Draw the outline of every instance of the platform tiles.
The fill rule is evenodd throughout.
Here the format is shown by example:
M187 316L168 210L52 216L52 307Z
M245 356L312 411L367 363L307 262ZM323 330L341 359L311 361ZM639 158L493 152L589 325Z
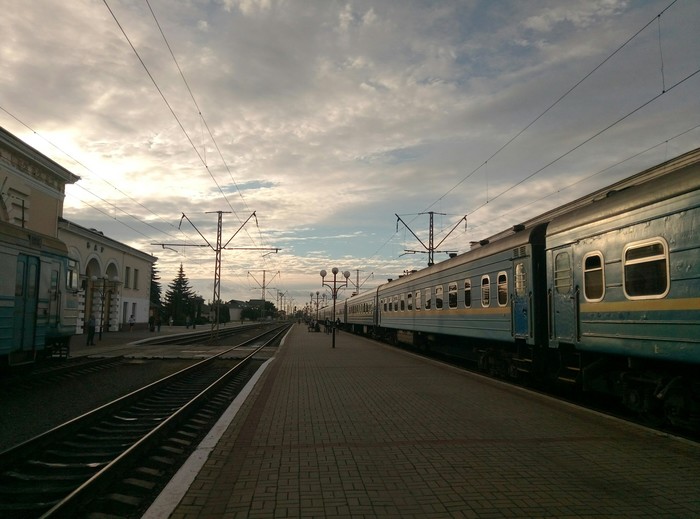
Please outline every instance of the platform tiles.
M529 392L413 356L375 342L339 332L334 350L329 335L312 333L297 325L245 394L234 405L219 437L194 456L199 461L176 478L145 517L198 518L370 517L579 518L624 517L645 518L700 518L700 448L695 444L653 432Z

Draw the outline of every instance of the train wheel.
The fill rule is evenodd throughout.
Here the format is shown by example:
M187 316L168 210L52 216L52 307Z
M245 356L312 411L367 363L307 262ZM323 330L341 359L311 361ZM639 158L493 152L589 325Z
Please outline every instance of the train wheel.
M660 412L660 402L655 398L653 388L650 384L636 383L626 382L623 388L623 404L650 425L660 425L664 420L663 416Z

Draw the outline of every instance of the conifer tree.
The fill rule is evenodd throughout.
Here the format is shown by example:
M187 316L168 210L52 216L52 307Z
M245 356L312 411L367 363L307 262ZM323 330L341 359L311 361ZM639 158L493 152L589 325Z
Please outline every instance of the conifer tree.
M188 317L193 318L193 299L195 295L189 284L184 272L183 266L181 263L177 276L169 285L164 297L167 316L172 317L175 323L180 325L185 323Z
M159 311L162 305L161 299L162 293L162 289L160 281L160 275L155 263L151 266L151 279L150 302L151 306Z

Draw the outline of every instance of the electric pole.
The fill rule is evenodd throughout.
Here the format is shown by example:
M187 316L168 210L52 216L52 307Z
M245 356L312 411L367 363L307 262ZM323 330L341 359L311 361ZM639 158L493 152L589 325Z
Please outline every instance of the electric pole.
M457 227L462 221L467 221L467 215L463 216L444 238L434 247L434 214L444 215L444 213L436 213L431 211L427 213L419 213L420 215L425 214L429 214L429 242L427 247L423 242L410 228L401 218L398 214L394 213L397 218L396 229L398 233L398 222L401 222L409 231L421 244L426 249L425 251L405 250L405 253L428 253L428 266L432 266L434 263L434 252L443 252L448 253L457 251L440 251L436 250Z
M215 251L214 287L213 292L213 299L212 303L215 309L211 330L211 339L218 337L220 312L221 264L221 250L270 250L277 252L282 249L276 248L254 247L228 247L228 245L238 233L248 222L253 217L258 224L255 210L222 247L222 214L231 212L225 211L206 212L205 214L217 214L217 230L216 245L214 248L189 218L183 212L177 229L180 229L183 219L187 220L197 232L206 244L181 244L155 243L151 245L161 245L164 249L167 247L189 246L198 247L208 247Z
M248 275L252 277L261 288L261 298L263 302L262 316L264 317L264 312L265 298L266 290L269 286L269 284L266 284L266 270L262 270L263 277L262 278L262 285L249 270ZM272 282L276 277L280 275L279 271L268 281Z

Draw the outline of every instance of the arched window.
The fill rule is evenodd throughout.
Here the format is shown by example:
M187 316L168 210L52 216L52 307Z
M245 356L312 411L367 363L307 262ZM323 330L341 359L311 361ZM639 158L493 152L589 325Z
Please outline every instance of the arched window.
M481 301L482 307L490 307L490 279L488 275L484 275L481 279Z

